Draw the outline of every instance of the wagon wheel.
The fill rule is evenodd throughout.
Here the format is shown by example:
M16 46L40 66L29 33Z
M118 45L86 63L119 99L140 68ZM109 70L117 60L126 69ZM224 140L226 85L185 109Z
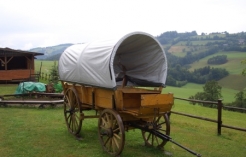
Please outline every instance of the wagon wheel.
M80 132L82 124L82 111L76 90L73 88L68 88L64 96L64 114L67 127L70 133L75 134L73 135L78 135Z
M169 120L168 115L166 112L165 114L158 116L156 120L153 123L153 129L154 129L159 132L166 135L170 135L170 124ZM142 135L146 146L152 146L160 148L163 148L164 146L167 142L167 140L164 140L149 132L143 131L142 129Z
M115 111L108 109L104 109L100 115L98 122L98 130L100 142L104 150L110 154L114 156L120 155L124 147L125 139L125 133L123 123L121 118L119 114Z

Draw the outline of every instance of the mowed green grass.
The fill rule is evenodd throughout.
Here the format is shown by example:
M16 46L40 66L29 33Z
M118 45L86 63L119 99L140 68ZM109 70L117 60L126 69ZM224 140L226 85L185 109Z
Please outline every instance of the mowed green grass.
M14 93L18 86L18 84L0 84L0 95L14 94Z
M8 157L34 156L37 157L49 156L64 157L108 157L109 155L103 151L99 141L97 130L97 119L84 119L82 126L82 139L80 142L68 132L65 123L62 107L41 109L34 108L16 107L0 107L0 152L1 156ZM246 153L246 139L245 132L222 128L222 136L217 136L217 124L173 114L171 116L171 136L173 140L181 144L206 157L229 157L231 156L244 157ZM165 154L170 154L174 157L191 157L192 155L169 141L164 148L164 152L158 149L144 146L144 142L140 130L136 129L126 132L125 146L121 157L152 157L171 156ZM175 104L172 110L179 112L187 113L195 115L202 116L213 119L217 118L217 113L215 109L207 108L196 105L186 105L181 103L177 103L175 99ZM246 128L246 114L226 111L223 111L223 124ZM85 111L85 114L94 114L94 111Z
M33 156L37 157L46 156L69 157L75 157L79 156L86 157L107 157L109 155L103 151L99 142L97 130L97 119L86 119L83 121L81 134L83 138L80 142L70 134L68 132L66 128L62 107L41 109L23 106L21 107L0 107L0 155L6 157ZM222 135L217 137L217 124L173 114L171 116L171 137L177 142L199 153L203 156L216 157L232 156L243 157L246 153L246 139L245 132L222 128ZM144 157L157 156L169 156L165 154L170 154L175 157L190 157L192 155L169 141L165 147L165 152L154 148L144 146L141 131L136 129L126 132L126 138L125 147L121 156L124 157L133 157L140 156ZM172 111L181 112L213 119L217 119L217 110L196 105L190 105L188 102L175 99ZM163 93L173 92L175 97L187 98L191 95L202 90L202 85L194 84L188 84L182 88L172 87L167 87L163 89ZM222 116L223 124L246 128L246 114L227 111L223 111ZM8 89L8 93L12 93L17 85L0 85L0 95L5 94L4 90ZM94 111L85 111L85 114L95 114ZM231 91L232 90L225 91L229 97Z

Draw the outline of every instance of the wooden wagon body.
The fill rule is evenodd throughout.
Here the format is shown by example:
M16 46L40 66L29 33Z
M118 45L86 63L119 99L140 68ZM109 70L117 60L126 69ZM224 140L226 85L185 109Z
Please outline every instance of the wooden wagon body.
M123 121L129 121L135 120L152 118L156 114L163 114L170 111L172 107L173 103L173 94L169 93L170 94L161 94L161 91L158 89L150 90L142 88L128 87L118 87L117 90L112 90L96 87L87 86L63 82L64 87L65 91L69 89L75 89L71 92L74 92L83 110L88 110L92 109L100 111L104 109L111 109L119 112L121 116Z
M166 135L170 135L170 125L168 115L174 102L172 93L162 94L162 89L165 85L167 70L167 61L164 51L158 41L152 36L146 33L140 32L135 32L125 35L117 40L109 41L98 41L87 44L75 45L64 51L59 61L59 74L64 90L64 114L68 130L73 134L78 136L81 130L82 122L85 118L98 118L98 132L100 141L102 146L105 151L114 156L120 155L124 147L125 139L125 131L135 128L141 129L145 144L155 146L162 147L167 143ZM88 116L83 113L84 110L95 110L97 114Z

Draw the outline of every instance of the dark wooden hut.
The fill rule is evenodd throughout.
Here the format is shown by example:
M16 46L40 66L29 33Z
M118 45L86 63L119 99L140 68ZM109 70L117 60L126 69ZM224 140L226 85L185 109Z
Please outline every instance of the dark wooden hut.
M32 52L28 51L16 50L8 48L0 48L0 82L13 82L30 81L32 78L32 76L35 76L35 69L34 62L35 56L39 55L43 55L42 53Z

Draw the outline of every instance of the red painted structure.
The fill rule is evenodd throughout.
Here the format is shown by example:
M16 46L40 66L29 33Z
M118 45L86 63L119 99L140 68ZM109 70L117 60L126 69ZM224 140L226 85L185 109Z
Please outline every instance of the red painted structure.
M30 80L31 76L35 74L35 69L34 62L35 56L39 55L43 55L42 53L30 52L28 51L16 50L8 48L0 48L0 82L19 82L23 81Z

